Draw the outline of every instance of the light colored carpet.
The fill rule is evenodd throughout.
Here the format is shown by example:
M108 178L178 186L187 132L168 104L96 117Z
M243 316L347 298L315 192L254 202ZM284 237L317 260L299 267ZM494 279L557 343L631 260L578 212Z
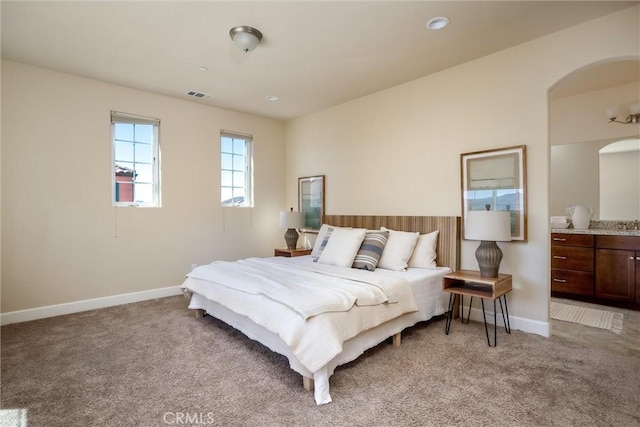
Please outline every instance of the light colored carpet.
M615 313L610 311L565 304L556 302L551 302L550 313L550 317L554 319L602 329L606 329L617 334L621 334L623 327L623 319L624 317L622 313Z
M1 408L26 410L29 427L112 426L158 427L170 425L206 425L230 427L322 426L500 426L518 427L561 426L640 426L640 358L582 346L558 337L547 338L514 330L510 336L498 328L498 347L488 348L483 323L453 321L449 335L444 335L445 319L420 324L403 333L402 346L395 348L388 341L372 349L353 362L338 368L330 380L333 403L316 406L312 393L303 390L301 377L290 369L287 360L209 316L197 320L182 295L1 327Z

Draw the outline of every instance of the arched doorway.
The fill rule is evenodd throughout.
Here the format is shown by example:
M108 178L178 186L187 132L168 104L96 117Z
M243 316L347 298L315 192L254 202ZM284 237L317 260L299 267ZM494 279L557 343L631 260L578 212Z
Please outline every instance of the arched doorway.
M637 140L640 136L640 125L609 122L615 109L618 122L626 118L639 102L640 86L640 57L614 59L588 65L569 74L555 84L549 91L549 129L550 161L549 216L566 216L568 206L581 205L593 208L594 215L591 219L612 221L629 219L625 217L616 218L616 214L626 216L621 206L630 202L621 200L617 207L613 202L616 197L626 197L633 188L640 188L640 181L636 187L629 185L620 193L621 186L610 183L600 186L600 150L612 143L624 140ZM550 273L551 313L550 325L552 335L565 337L587 345L625 351L625 345L639 345L640 339L625 343L625 338L609 331L556 320L553 317L554 302L592 309L622 313L633 318L629 323L637 322L640 317L640 313L609 306L590 304L588 295L559 295L553 291L553 278ZM592 280L595 287L595 268L581 276L586 280ZM626 161L632 156L631 151L625 151ZM608 207L603 209L600 200L605 200ZM623 179L619 169L616 180ZM637 168L640 172L640 165L636 159Z

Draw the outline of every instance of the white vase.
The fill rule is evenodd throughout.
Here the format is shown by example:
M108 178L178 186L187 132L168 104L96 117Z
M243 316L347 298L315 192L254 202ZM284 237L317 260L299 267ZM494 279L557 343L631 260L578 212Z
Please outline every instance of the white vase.
M569 209L571 216L574 229L588 229L590 224L591 217L593 213L593 209L591 207L579 206L574 206Z

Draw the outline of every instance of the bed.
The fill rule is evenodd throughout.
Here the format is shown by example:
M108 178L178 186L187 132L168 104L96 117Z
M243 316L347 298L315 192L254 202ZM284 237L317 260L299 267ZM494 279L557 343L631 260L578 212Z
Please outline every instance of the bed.
M458 269L460 249L460 217L326 215L324 223L329 225L334 234L327 236L319 235L327 247L319 256L306 256L291 258L252 258L231 263L215 262L210 265L199 267L189 274L182 287L190 299L189 308L195 310L197 317L207 314L219 319L288 359L290 368L302 376L304 389L313 390L316 404L331 403L329 380L336 367L354 360L367 350L392 337L393 346L401 345L401 330L445 313L447 309L448 295L442 292L442 275ZM374 267L373 271L349 268L319 261L329 259L332 252L327 242L337 243L339 236L358 234L356 230L382 230L393 234L397 245L397 236L414 232L423 237L436 235L433 268L415 268L410 266L403 271ZM315 303L294 309L287 304L291 294L313 292L312 288L296 287L298 283L306 283L309 275L322 284L324 293L336 292L344 307L334 307L326 311L320 295L309 299ZM267 294L259 284L263 281L271 285ZM344 295L342 291L353 284L355 290ZM391 247L391 234L386 234L389 238L385 251Z

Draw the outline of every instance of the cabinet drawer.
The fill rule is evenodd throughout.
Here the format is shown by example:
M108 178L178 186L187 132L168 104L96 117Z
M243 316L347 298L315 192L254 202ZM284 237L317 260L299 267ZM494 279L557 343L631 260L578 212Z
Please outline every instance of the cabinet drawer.
M599 248L613 249L628 250L640 250L640 237L628 236L604 235L597 235L596 238L596 246Z
M595 285L594 274L576 271L571 271L555 269L552 269L551 274L551 290L555 292L560 292L586 296L594 296L595 292Z
M551 267L555 269L562 269L594 273L594 251L592 248L580 247L556 246L552 246L551 251Z
M551 233L551 242L552 246L571 246L594 247L594 235L577 234Z

